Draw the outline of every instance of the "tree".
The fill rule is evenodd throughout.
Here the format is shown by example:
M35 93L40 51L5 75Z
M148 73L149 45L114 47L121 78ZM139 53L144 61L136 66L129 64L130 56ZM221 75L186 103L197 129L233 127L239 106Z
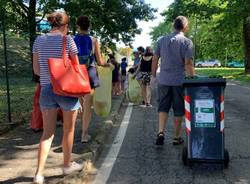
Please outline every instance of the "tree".
M50 11L54 9L59 7L59 4L57 0L10 0L6 0L4 1L3 2L3 6L8 7L6 8L7 24L8 22L7 27L16 31L16 32L27 33L29 34L30 43L30 47L32 48L33 42L36 36L36 26L39 21ZM40 12L42 18L38 20L35 19Z
M129 47L120 47L122 48L118 48L117 52L121 55L124 56L130 56L131 55L133 50Z
M168 10L165 11L166 20L168 21L181 14L184 15L194 17L200 20L200 24L203 22L209 24L210 29L210 33L215 33L214 36L215 41L213 45L217 44L217 50L223 50L227 49L228 45L232 45L231 46L230 50L235 49L235 52L237 52L239 48L243 48L244 52L246 65L245 69L246 73L250 73L250 14L249 10L250 6L250 1L240 0L175 0L171 5ZM238 39L242 35L243 41L239 42L240 40ZM234 41L232 41L232 36L233 38ZM232 53L232 51L229 52Z
M140 0L104 0L100 1L96 0L64 0L63 3L63 7L70 15L72 19L71 25L74 31L76 30L75 23L76 18L81 14L89 16L91 20L92 24L92 29L95 34L101 38L101 43L109 43L108 47L113 47L115 41L121 41L127 45L131 44L135 35L140 33L142 31L138 28L137 21L146 20L146 21L154 19L154 14L153 14L156 10L152 8L147 4Z
M149 33L151 37L151 40L153 41L153 45L155 48L156 42L158 39L160 37L166 34L171 32L172 31L172 27L171 23L164 22L160 22L158 26L152 27L152 29L150 33Z
M58 1L56 0L7 0L9 1L5 0L0 2L3 7L6 7L7 26L6 27L13 30L18 33L28 33L30 49L30 52L32 49L33 43L36 37L36 31L37 23L42 20L47 13L53 9L59 7ZM37 14L39 13L42 12L42 17L40 20L36 20ZM33 62L32 53L31 51L30 53L30 57L32 62ZM33 78L35 77L33 73Z

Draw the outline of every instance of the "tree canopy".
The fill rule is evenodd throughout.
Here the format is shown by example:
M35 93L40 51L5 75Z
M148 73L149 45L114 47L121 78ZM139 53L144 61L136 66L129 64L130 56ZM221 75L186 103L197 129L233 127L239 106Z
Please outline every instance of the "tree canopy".
M161 14L165 16L165 24L171 24L176 16L181 15L187 16L191 21L191 26L190 35L195 44L196 52L196 58L204 59L217 58L223 61L230 59L245 60L246 68L246 72L250 72L250 12L248 11L250 7L250 2L243 0L176 0ZM158 29L156 28L152 32Z
M135 35L141 32L137 25L138 21L144 20L146 21L154 19L154 13L157 10L152 8L142 0L60 0L62 1L54 0L4 0L0 2L6 10L7 28L11 29L17 32L24 33L31 33L31 38L35 32L36 27L36 23L40 21L36 17L44 18L46 14L57 9L63 9L71 16L71 27L74 33L76 31L75 20L80 15L86 15L90 17L92 24L92 32L98 36L103 43L113 43L117 41L121 41L126 44L131 44Z
M138 27L137 22L143 20L147 21L153 19L154 15L155 9L151 8L149 4L144 3L144 1L138 0L76 0L65 0L63 6L63 7L70 15L72 19L72 27L75 27L75 22L76 18L80 15L86 15L90 17L92 24L92 29L95 34L100 37L103 43L113 43L117 41L121 41L126 44L131 44L136 34L140 34L141 31Z

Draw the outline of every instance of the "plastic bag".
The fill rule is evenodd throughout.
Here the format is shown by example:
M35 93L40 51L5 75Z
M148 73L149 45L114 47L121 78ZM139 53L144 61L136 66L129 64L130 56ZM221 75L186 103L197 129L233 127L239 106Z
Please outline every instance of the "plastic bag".
M127 92L128 98L130 102L137 102L141 101L141 88L137 80L132 78L132 77L131 73L128 77L128 90Z
M94 110L97 115L102 117L106 117L109 115L111 108L111 103L112 95L111 97L112 85L112 67L102 67L98 66L97 69L100 82L100 87L96 88L94 94L93 102L94 106Z

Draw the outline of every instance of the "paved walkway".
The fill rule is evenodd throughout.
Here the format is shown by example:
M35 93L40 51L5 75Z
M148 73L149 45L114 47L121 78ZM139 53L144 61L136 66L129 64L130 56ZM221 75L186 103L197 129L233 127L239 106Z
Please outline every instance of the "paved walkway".
M110 139L107 143L96 165L100 174L97 181L103 181L107 180L106 184L249 184L250 182L250 124L250 108L250 89L246 86L240 86L229 81L225 91L225 148L229 150L230 159L229 168L222 170L219 165L207 164L196 164L191 168L183 165L182 160L182 149L187 144L186 139L184 145L172 146L172 139L174 134L173 121L173 113L170 111L169 122L165 134L165 143L163 147L155 146L155 137L158 130L157 105L155 95L152 99L153 108L144 108L134 105L124 140L119 137L119 139L115 138L117 135L113 130ZM106 172L110 166L110 162L115 160L110 176L101 170L103 166ZM110 150L113 150L122 143L119 154L115 156L114 151L110 155ZM89 179L89 184L95 184L91 181L96 181L94 177ZM125 105L121 110L121 114L126 111ZM183 138L186 135L183 128Z
M8 184L15 183L31 183L34 175L37 163L37 152L39 140L41 136L41 133L35 133L26 126L28 125L23 125L4 135L0 136L0 183ZM79 118L78 120L75 135L75 140L73 150L73 160L80 161L78 162L89 160L95 160L102 148L105 139L108 133L112 128L114 120L119 117L118 113L124 97L120 96L118 97L113 97L112 102L112 107L110 116L107 118L101 118L94 115L92 122L91 121L89 131L93 138L91 142L87 144L80 143L81 125ZM45 175L48 183L58 183L63 179L61 167L62 167L62 149L61 145L62 131L62 126L58 125L55 138L52 145L52 148L49 154L46 164ZM80 181L81 177L78 175L84 175L84 171L83 173L78 173L77 181Z

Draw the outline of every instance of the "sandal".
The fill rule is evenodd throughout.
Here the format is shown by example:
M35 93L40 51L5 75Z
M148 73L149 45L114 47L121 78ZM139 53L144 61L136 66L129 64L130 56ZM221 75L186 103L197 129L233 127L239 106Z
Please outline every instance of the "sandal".
M184 143L184 141L182 137L178 137L180 138L174 138L173 141L173 145L180 145Z
M87 143L91 140L91 136L89 135L84 136L86 135L82 135L81 140L82 143Z

